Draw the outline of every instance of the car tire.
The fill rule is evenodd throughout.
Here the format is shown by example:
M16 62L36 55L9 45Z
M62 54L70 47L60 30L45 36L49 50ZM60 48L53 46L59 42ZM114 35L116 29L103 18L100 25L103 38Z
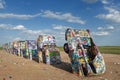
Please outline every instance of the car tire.
M64 50L68 55L69 51L68 43L65 43L63 47Z

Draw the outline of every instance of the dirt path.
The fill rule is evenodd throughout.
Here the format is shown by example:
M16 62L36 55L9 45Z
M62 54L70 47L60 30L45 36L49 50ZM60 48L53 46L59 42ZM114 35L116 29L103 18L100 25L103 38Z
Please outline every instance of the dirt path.
M71 73L71 69L69 59L67 55L63 52L61 52L62 62L63 60L62 64L51 66L53 65L47 65L43 63L38 63L34 61L30 60L7 53L4 51L0 51L0 80L119 80L120 78L120 55L104 54L103 55L103 56L105 60L107 69L105 73L101 75L99 75L88 77L79 77Z

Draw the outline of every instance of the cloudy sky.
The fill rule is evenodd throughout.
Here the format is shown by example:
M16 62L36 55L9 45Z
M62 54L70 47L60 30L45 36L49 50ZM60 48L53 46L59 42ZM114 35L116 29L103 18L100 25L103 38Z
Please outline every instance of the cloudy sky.
M36 39L39 34L45 35L46 34L54 35L56 37L56 41L58 45L62 46L65 42L64 35L66 28L81 29L90 29L92 37L98 46L109 46L113 45L116 46L120 46L120 20L120 1L118 0L0 0L0 45L5 44L3 43L14 41L12 40L17 40Z

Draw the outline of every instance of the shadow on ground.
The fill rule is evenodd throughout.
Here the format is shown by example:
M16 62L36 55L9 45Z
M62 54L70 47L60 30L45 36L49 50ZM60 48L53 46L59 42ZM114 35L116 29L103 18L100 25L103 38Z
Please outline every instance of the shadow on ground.
M52 64L52 66L66 71L72 73L72 69L70 63L66 62L62 62L59 64Z
M63 60L61 63L57 64L49 64L52 66L56 68L61 69L68 72L72 73L72 71L71 64L67 62L63 62ZM39 59L35 58L32 59L32 60L38 63L39 63ZM44 62L42 63L47 65L46 66L48 65L45 63Z

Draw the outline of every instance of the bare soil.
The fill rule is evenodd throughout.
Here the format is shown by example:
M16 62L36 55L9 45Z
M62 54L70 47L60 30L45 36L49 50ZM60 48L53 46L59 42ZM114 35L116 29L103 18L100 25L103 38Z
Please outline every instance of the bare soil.
M120 55L108 54L102 54L105 60L106 66L106 72L103 74L96 75L92 75L88 77L79 77L74 74L71 73L71 70L69 58L67 54L63 52L61 52L62 63L57 65L49 65L42 63L38 63L35 61L23 58L24 57L15 56L17 55L10 54L4 51L0 51L0 80L120 80Z

